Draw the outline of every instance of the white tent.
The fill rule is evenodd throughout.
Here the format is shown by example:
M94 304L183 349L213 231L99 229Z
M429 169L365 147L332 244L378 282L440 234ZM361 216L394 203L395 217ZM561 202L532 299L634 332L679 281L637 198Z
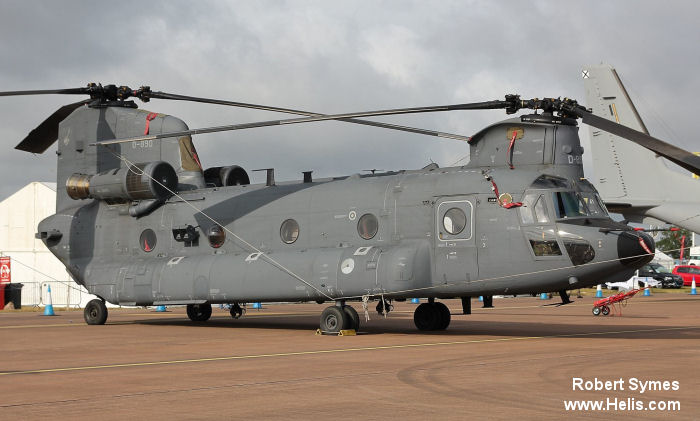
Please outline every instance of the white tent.
M85 289L74 282L58 259L47 249L41 240L35 239L38 223L55 212L56 183L32 182L1 202L0 203L0 254L11 258L11 283L22 283L22 306L42 305L47 298L47 289L51 287L53 305L58 306L83 306L91 299L95 297L87 293Z
M675 265L674 260L673 258L662 252L658 250L656 250L654 258L651 262L657 263L665 267L671 271Z

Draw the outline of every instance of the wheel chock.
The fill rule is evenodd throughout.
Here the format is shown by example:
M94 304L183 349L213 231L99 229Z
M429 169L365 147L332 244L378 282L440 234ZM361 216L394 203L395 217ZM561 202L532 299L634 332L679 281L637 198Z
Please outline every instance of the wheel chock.
M352 329L343 329L338 332L336 332L322 331L320 328L316 330L315 335L319 336L320 335L325 335L346 336L356 336L357 334L356 330Z

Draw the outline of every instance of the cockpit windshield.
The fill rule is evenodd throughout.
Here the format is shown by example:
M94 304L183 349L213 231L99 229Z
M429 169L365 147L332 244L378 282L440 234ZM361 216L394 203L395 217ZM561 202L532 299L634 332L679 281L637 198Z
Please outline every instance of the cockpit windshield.
M590 216L595 217L608 217L608 213L606 207L597 193L591 193L583 192L581 195L588 208L590 212Z
M580 193L573 191L559 191L553 193L553 201L557 219L584 217L608 217L607 210L596 192L584 192Z
M602 200L593 185L589 181L582 179L577 182L577 185L581 191L581 195L589 210L592 217L608 217L609 215L607 210Z
M558 219L576 217L585 217L589 215L589 212L583 198L578 193L566 191L553 192L553 199L556 216Z

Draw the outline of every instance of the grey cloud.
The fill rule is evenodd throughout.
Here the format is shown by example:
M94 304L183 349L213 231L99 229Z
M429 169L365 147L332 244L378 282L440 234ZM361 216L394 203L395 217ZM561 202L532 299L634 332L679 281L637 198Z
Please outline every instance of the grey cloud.
M281 106L328 113L494 99L511 92L529 96L566 96L583 99L580 69L586 64L604 61L616 65L633 96L640 94L639 107L652 132L660 136L673 131L668 140L690 149L700 149L695 137L693 93L700 87L700 78L696 75L700 57L692 51L700 40L695 21L699 6L694 3L639 1L565 3L554 1L508 1L367 1L345 2L304 1L208 2L169 1L100 3L84 1L42 2L3 1L0 19L0 90L34 89L82 86L91 81L152 87L156 90ZM236 163L249 169L276 166L280 179L299 178L301 170L314 169L317 176L347 174L370 168L393 169L421 167L432 159L446 166L468 153L465 145L458 142L327 121L304 126L280 127L201 136L195 142L206 165ZM12 149L31 129L62 104L72 102L75 98L51 97L0 98L0 176L0 199L32 180L48 180L56 174L53 151L35 157ZM176 115L193 127L282 118L281 114L155 100L140 107ZM499 112L455 113L380 118L385 121L469 135L506 116Z

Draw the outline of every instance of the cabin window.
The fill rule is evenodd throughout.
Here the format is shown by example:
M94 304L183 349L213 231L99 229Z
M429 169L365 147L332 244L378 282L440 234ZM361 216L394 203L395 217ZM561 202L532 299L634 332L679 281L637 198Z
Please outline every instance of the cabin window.
M146 229L141 233L140 238L140 245L143 251L147 252L151 252L156 246L157 238L155 232L151 229Z
M465 214L463 210L459 208L450 208L445 214L443 218L443 227L448 233L452 235L456 235L462 232L466 226L467 219Z
M359 234L363 239L368 240L373 238L376 234L378 230L378 221L376 217L372 214L368 213L363 215L359 220L357 225L357 229Z
M219 225L212 225L207 231L207 236L211 247L215 248L219 248L224 244L225 240L225 230Z
M282 224L280 230L280 236L282 241L287 244L291 244L295 242L299 235L299 226L297 222L293 219L286 219Z

